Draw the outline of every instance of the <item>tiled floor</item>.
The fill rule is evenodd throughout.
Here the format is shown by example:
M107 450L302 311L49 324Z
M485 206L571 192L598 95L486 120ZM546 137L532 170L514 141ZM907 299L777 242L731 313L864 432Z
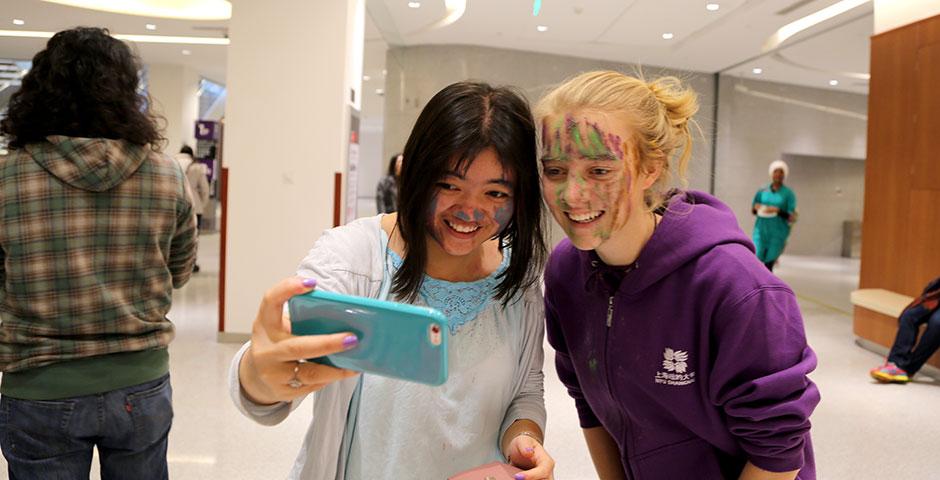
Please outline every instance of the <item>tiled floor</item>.
M866 374L882 358L853 344L848 294L858 284L858 261L833 258L789 257L782 259L777 273L798 292L810 342L819 356L819 367L811 377L819 385L823 399L812 420L819 479L940 479L940 383L925 377L905 386L876 384ZM303 406L278 427L261 427L240 416L228 399L225 379L229 361L240 345L216 343L217 301L218 235L207 235L202 238L200 260L202 271L175 295L171 319L178 325L177 337L171 347L171 365L176 416L170 440L169 457L171 479L284 479L298 450L310 415L309 404ZM572 405L554 373L551 348L546 345L546 404L549 414L546 447L557 460L556 478L563 480L596 479ZM0 459L0 478L6 478L5 463Z

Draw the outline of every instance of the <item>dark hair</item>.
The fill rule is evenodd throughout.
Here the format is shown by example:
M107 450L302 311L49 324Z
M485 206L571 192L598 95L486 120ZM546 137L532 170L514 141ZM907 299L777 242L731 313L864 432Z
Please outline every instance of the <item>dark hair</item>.
M484 83L461 82L450 85L436 94L421 111L404 150L404 162L399 183L399 210L397 225L406 247L405 258L393 281L392 292L410 301L415 301L424 279L427 260L427 211L436 193L436 185L450 171L463 171L484 149L493 148L505 169L514 172L514 211L510 222L497 236L501 247L511 247L509 266L500 274L494 297L506 305L517 293L536 283L546 252L543 233L542 201L537 166L534 122L527 102L511 89L503 87L496 88Z
M398 157L402 155L401 153L397 153L390 157L387 173L388 176L395 176L395 169Z
M139 145L150 144L152 148L159 149L164 141L157 126L157 117L149 112L147 98L137 93L139 63L128 47L122 42L110 36L107 30L99 28L79 27L58 32L48 42L45 49L34 55L31 70L23 77L21 88L11 96L6 117L0 124L0 131L8 137L11 148L21 148L28 144L43 141L48 135L60 135L76 137L120 139Z
M186 154L191 155L189 156L194 156L194 152L192 148L191 147L187 145L183 145L181 148L179 153Z

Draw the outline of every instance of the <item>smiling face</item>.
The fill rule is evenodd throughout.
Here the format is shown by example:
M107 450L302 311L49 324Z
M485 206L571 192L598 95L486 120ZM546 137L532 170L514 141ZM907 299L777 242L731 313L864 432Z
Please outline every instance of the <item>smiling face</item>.
M642 208L642 188L650 186L644 181L642 187L632 168L631 149L627 140L629 131L626 122L605 114L580 112L572 114L549 116L543 121L541 151L543 195L554 217L576 247L582 250L594 250L625 225L631 214Z
M476 250L486 241L494 237L504 230L512 218L514 210L513 197L513 187L514 177L511 172L505 171L496 153L492 148L488 148L471 161L464 172L452 171L437 183L437 191L430 206L428 216L428 226L430 237L448 254L454 256L465 256Z

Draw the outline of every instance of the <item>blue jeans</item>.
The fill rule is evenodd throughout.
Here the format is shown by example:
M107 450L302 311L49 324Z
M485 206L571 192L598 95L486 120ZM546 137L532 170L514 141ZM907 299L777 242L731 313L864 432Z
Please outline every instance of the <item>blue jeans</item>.
M53 479L89 479L94 446L98 447L102 479L168 479L168 472L166 459L167 441L173 415L169 374L154 381L98 394L50 401L24 400L0 396L0 447L7 461L10 480Z
M940 308L932 312L921 305L904 310L899 318L899 324L897 336L888 357L888 361L892 362L900 368L905 370L910 376L916 373L940 346ZM917 340L920 324L928 324L919 341Z

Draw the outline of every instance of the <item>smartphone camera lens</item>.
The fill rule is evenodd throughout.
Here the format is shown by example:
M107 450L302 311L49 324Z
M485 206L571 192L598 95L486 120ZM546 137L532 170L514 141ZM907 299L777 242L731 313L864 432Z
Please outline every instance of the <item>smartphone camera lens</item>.
M434 324L429 327L429 340L431 344L437 346L441 345L442 341L441 329L439 325Z

